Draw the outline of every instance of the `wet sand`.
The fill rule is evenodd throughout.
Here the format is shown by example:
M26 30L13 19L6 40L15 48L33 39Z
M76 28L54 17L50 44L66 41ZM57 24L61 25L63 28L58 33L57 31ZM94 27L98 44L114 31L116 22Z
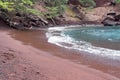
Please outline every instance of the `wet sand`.
M119 78L120 78L120 61L111 59L107 59L106 57L102 57L92 54L87 53L74 50L66 49L52 44L48 43L45 35L46 31L47 30L34 30L36 31L30 30L32 31L14 31L10 32L10 36L13 36L11 37L22 42L22 44L27 45L33 46L34 47L40 50L47 52L51 55L56 56L60 58L68 60L75 63L76 64L80 64L81 66L81 64L89 67L103 72L109 74L110 74Z
M54 49L54 45L49 46L46 44L45 44L40 48L42 49L38 49L31 46L30 43L24 43L14 39L14 35L10 36L11 31L1 30L0 31L0 68L0 79L3 80L120 80L110 75L105 73L88 67L84 65L78 64L75 63L70 61L70 60L54 56L49 53L56 53L54 52L61 53ZM63 49L65 51L60 51L64 53L69 52L69 50L67 51ZM39 35L42 37L43 39L43 35ZM29 42L29 39L25 41ZM43 44L44 42L44 41L40 43Z

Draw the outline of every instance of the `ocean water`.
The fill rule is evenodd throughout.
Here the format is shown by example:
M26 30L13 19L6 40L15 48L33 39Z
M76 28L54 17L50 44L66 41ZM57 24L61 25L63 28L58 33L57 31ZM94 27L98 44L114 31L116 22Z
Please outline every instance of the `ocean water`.
M59 46L62 47L70 49L72 49L84 52L91 54L94 54L99 56L104 57L115 59L120 59L120 26L108 27L97 26L96 28L96 26L86 27L82 27L78 25L76 26L59 27L49 28L47 34L46 32L47 39L48 37L48 42Z

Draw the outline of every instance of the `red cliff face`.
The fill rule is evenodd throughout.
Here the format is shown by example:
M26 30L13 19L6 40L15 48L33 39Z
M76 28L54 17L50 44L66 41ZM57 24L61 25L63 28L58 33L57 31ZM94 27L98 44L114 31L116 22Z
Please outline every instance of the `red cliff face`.
M69 4L76 5L80 5L80 2L77 0L69 0L68 3Z
M111 2L113 0L94 0L96 3L96 7L98 7L102 6L107 3ZM80 4L79 0L68 0L68 4L76 5L80 5Z
M111 0L94 0L96 3L96 7L98 7L102 6L107 3L111 2Z

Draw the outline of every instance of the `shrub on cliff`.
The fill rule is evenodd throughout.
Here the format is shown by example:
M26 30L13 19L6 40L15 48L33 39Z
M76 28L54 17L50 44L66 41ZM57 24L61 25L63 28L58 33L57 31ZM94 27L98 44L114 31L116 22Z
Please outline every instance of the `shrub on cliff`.
M58 16L62 14L64 11L66 7L66 4L68 0L44 0L44 1L46 5L46 9L47 7L48 11L49 12L45 13L47 18L53 18Z
M21 9L20 6L22 7L23 5L23 7L27 6L31 6L32 5L32 1L30 0L10 0L12 1L8 0L1 0L0 3L0 8L5 9L9 11L19 9Z
M67 1L68 0L1 0L0 3L0 8L4 9L11 12L25 13L26 14L31 13L37 15L45 15L45 17L49 18L53 18L60 15L64 12ZM34 3L37 1L41 1L45 3L46 5L46 9L47 7L48 12L44 13L40 13L40 12L32 8L31 6L35 4Z
M4 3L4 1L0 1L0 8L3 9L7 9L9 11L13 10L12 4L13 6L14 3L13 2L9 2L5 1Z
M119 4L120 2L120 0L114 0L115 2Z
M13 13L15 14L16 12L22 14L30 14L31 13L35 15L39 15L42 14L38 11L34 9L32 9L32 7L36 1L39 1L37 0L1 0L0 3L0 9L1 9L5 10L9 12L10 13L8 14Z

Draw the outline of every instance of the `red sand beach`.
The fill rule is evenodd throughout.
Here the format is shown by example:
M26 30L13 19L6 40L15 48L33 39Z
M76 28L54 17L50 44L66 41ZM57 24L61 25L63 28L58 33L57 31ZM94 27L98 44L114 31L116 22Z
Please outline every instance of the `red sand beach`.
M10 33L4 30L1 30L0 33L0 65L0 80L120 80L110 75L94 69L89 68L83 65L77 64L66 59L65 59L49 54L49 52L46 52L39 49L39 50L31 46L22 44L21 42L14 39L8 34ZM47 49L50 49L48 48L50 47L46 46Z

